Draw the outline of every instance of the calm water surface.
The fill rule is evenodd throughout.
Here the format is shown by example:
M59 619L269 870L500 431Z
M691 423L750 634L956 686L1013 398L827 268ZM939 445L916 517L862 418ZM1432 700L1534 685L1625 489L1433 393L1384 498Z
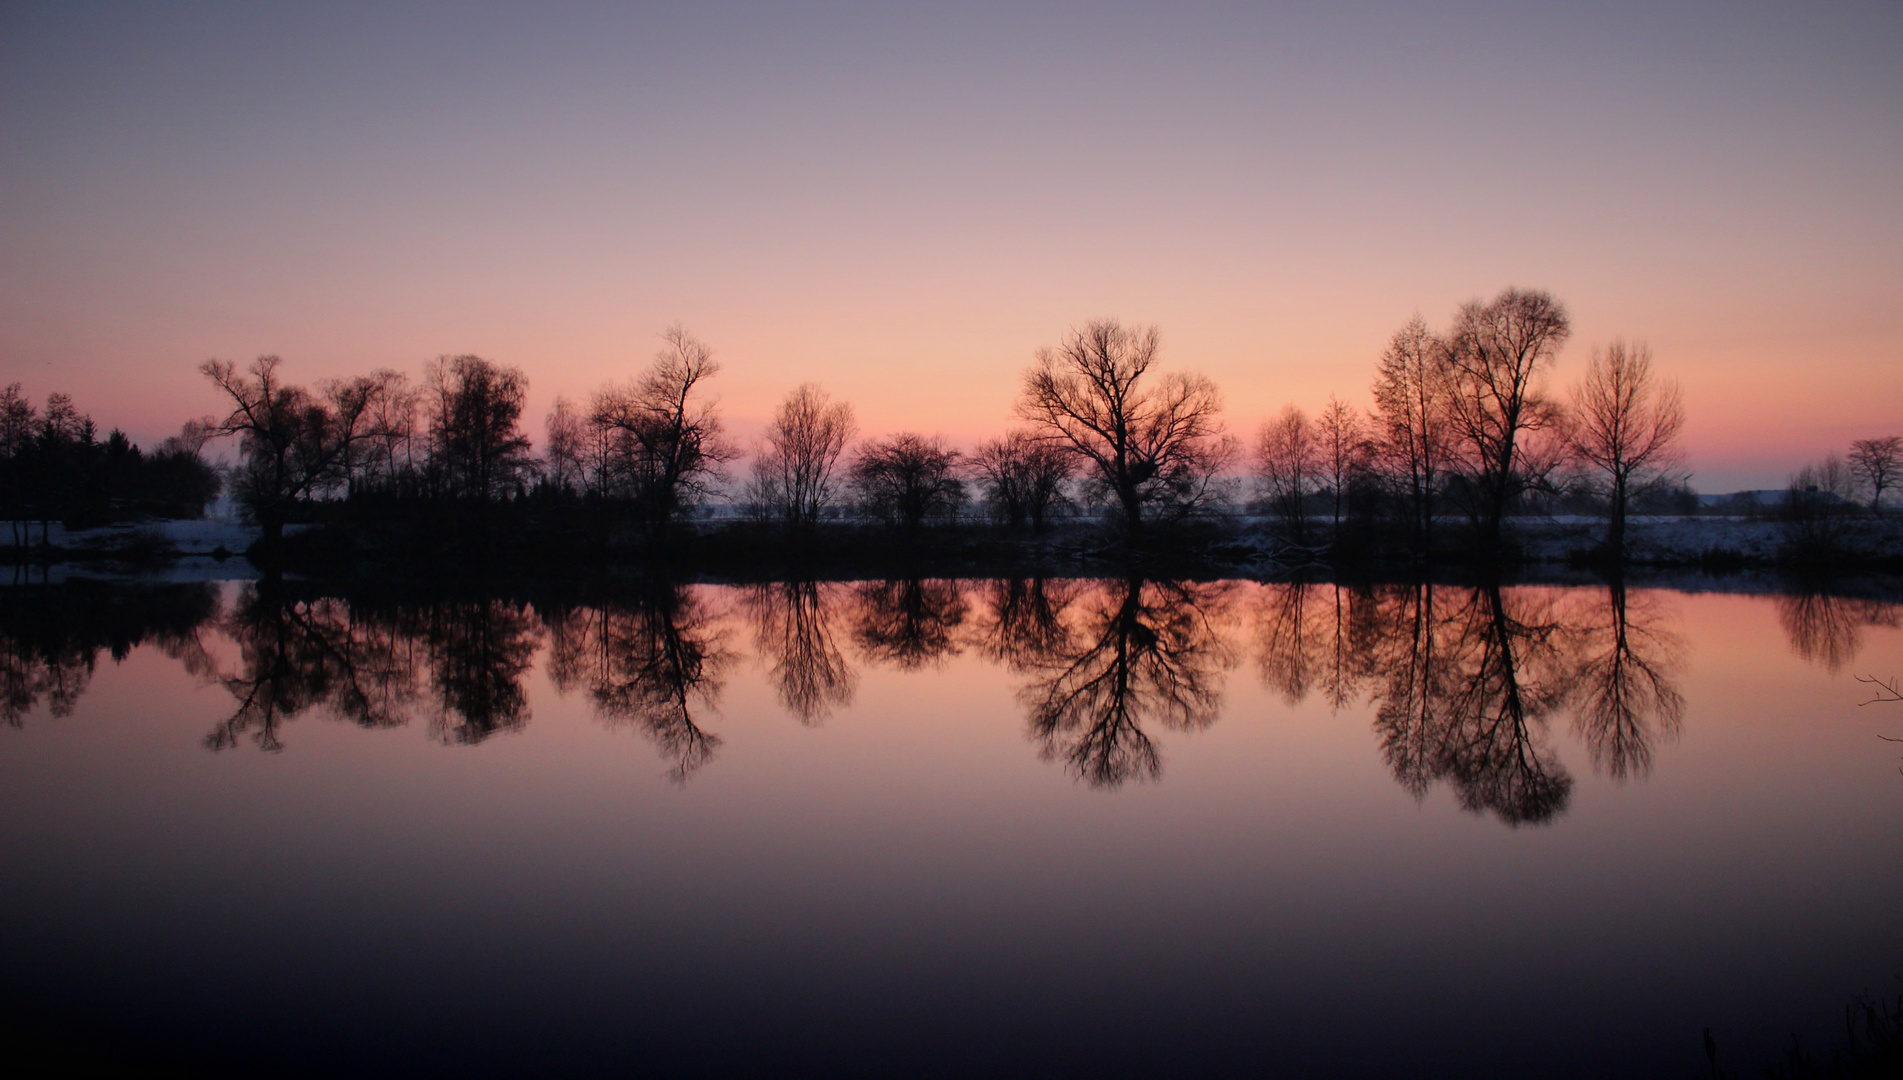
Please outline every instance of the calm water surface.
M1794 1031L1827 1046L1853 993L1896 990L1903 971L1903 774L1903 705L1874 704L1856 675L1903 675L1903 607L1871 596L1695 593L1599 587L1310 586L1109 580L880 582L638 588L610 594L329 595L292 585L42 586L1 589L0 1006L32 1038L198 1068L298 1072L1022 1073L1246 1075L1705 1075L1702 1030L1712 1028L1729 1068L1766 1065Z

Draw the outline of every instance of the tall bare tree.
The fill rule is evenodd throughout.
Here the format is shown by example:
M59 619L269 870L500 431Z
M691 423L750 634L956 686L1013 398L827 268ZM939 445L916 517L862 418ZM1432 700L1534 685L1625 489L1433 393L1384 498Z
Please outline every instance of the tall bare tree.
M1417 543L1425 549L1431 541L1436 498L1449 457L1449 443L1445 342L1431 331L1418 314L1393 337L1383 355L1373 389L1379 450L1408 503Z
M1160 351L1160 337L1155 327L1124 327L1113 320L1096 320L1068 334L1058 347L1039 349L1036 365L1027 373L1018 411L1038 436L1068 449L1084 463L1091 479L1116 501L1125 529L1133 536L1141 533L1147 508L1166 515L1183 515L1212 500L1216 476L1234 455L1234 442L1222 436L1219 394L1213 382L1199 374L1171 373L1154 379L1150 374Z
M605 390L596 397L590 420L601 428L626 436L633 453L629 455L630 485L645 525L656 538L666 533L684 510L709 492L724 476L723 465L737 456L724 439L715 403L705 396L703 384L720 370L709 348L677 325L661 335L666 345L645 374L629 386Z
M401 423L401 437L408 438L410 424L399 420L413 414L413 403L409 402L405 375L385 368L369 375L327 381L319 387L337 425L336 438L341 442L338 479L347 497L377 485L383 474L393 471L390 447L397 434L389 425Z
M1883 491L1896 485L1903 472L1903 436L1890 436L1853 441L1847 463L1853 476L1871 492L1871 510L1880 514Z
M588 441L588 422L565 397L558 396L545 420L546 438L543 473L544 481L556 490L571 493L579 491L585 482Z
M1362 418L1352 406L1332 396L1318 417L1314 426L1322 470L1326 476L1332 501L1332 525L1339 531L1346 492L1357 471L1361 469L1366 455L1367 438Z
M1300 544L1308 542L1307 500L1316 489L1322 466L1315 429L1303 411L1289 404L1275 421L1264 424L1258 436L1257 463L1263 490L1273 514L1290 540Z
M1567 443L1571 454L1593 477L1591 481L1608 503L1609 522L1606 549L1614 557L1623 557L1626 550L1626 518L1632 499L1646 491L1677 479L1673 469L1679 464L1676 443L1686 418L1678 384L1654 377L1650 350L1643 344L1615 341L1603 351L1595 351L1583 380L1572 391Z
M790 392L764 434L765 444L755 458L750 496L755 505L793 530L807 530L816 525L822 511L837 494L835 473L838 461L856 431L852 408L848 403L834 403L817 384L807 383Z
M1064 499L1064 486L1075 470L1076 461L1068 449L1040 438L1028 431L1016 430L980 446L972 461L995 513L1002 516L1014 530L1028 522L1033 530L1042 532L1049 510Z
M477 356L441 357L428 366L426 381L429 404L431 467L443 495L483 503L512 494L532 467L530 440L520 431L519 422L527 394L527 378L518 368L500 365Z
M1445 365L1447 412L1453 447L1462 475L1459 490L1462 503L1484 546L1498 547L1507 510L1526 487L1523 438L1527 432L1550 427L1558 420L1557 410L1542 396L1539 379L1571 332L1565 308L1547 292L1508 287L1489 303L1470 302L1461 308L1441 356Z

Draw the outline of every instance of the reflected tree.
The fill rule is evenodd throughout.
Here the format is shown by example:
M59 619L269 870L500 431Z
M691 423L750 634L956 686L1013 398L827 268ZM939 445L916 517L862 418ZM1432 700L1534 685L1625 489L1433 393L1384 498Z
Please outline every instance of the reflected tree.
M803 724L814 725L823 721L835 708L850 705L856 692L857 677L836 643L833 621L839 600L837 586L806 581L791 581L754 585L744 602L753 623L756 650L768 666L782 704Z
M1278 692L1286 703L1294 705L1307 697L1322 661L1324 643L1323 628L1311 603L1318 588L1307 583L1267 586L1258 605L1257 622L1260 672L1265 685Z
M1029 712L1029 729L1045 760L1062 760L1076 776L1094 787L1114 789L1131 779L1148 780L1161 776L1161 756L1144 725L1156 724L1170 730L1199 730L1213 723L1219 714L1223 675L1234 660L1216 625L1230 601L1226 586L1189 582L1149 582L1135 578L1086 588L1069 609L1072 622L1065 649L1027 660L1036 677L1019 693Z
M1653 745L1659 738L1675 738L1682 722L1685 701L1674 680L1684 658L1683 639L1666 628L1667 618L1657 607L1656 593L1631 597L1622 581L1613 581L1603 599L1579 614L1577 682L1573 719L1595 766L1616 779L1650 772Z
M978 586L981 610L974 623L974 639L982 655L1020 673L1031 670L1068 651L1071 645L1071 629L1064 616L1067 609L1082 591L1082 584L1073 580L1017 579L990 580Z
M102 650L118 662L141 644L154 644L171 654L184 655L183 643L195 641L196 628L217 618L218 598L211 586L201 583L127 588L79 582L64 585L18 586L0 590L0 723L18 728L32 711L44 704L55 718L69 716L89 685Z
M1903 625L1903 606L1885 599L1844 595L1813 587L1777 596L1778 616L1793 649L1804 660L1822 665L1832 673L1838 672L1855 659L1862 647L1863 631L1867 626L1893 628Z
M338 597L300 597L271 586L248 586L224 622L224 631L238 645L238 669L217 679L236 701L236 709L207 736L205 745L215 750L234 748L247 737L262 750L281 750L281 725L310 709L321 706L337 717L369 729L404 725L419 695L417 673L421 654L415 637L397 617L367 617L362 609Z
M465 745L478 743L500 732L520 730L531 719L523 680L541 639L539 622L525 603L499 598L434 606L424 611L422 637L438 709L431 728L444 742Z
M1569 699L1574 677L1566 661L1565 628L1548 597L1518 593L1510 597L1497 587L1467 590L1449 603L1433 585L1402 588L1393 612L1394 640L1407 655L1387 657L1388 685L1378 694L1376 723L1385 756L1399 781L1419 799L1436 779L1451 783L1464 809L1493 813L1509 824L1547 823L1564 810L1574 781L1537 737L1547 718Z
M905 672L937 664L958 651L957 634L968 610L963 591L955 580L864 581L854 588L856 607L853 636L866 658L874 663L885 663Z
M1291 583L1264 587L1256 607L1258 662L1263 682L1291 705L1301 702L1314 689L1324 694L1332 711L1338 711L1358 698L1374 673L1379 629L1370 594L1334 585Z
M681 585L663 585L647 591L630 602L570 609L547 619L551 641L548 670L559 691L585 687L598 715L612 726L626 724L642 732L671 763L669 777L681 784L714 758L722 740L695 722L694 709L713 707L721 689L721 674L733 657L702 593Z

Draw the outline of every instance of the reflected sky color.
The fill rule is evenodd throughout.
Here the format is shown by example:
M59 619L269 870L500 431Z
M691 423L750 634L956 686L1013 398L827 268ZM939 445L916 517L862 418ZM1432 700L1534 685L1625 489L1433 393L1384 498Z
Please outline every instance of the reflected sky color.
M1827 1039L1848 993L1889 984L1903 952L1889 912L1899 879L1895 734L1903 714L1865 709L1853 672L1892 670L1903 656L1897 605L1867 598L1743 596L1586 588L1427 589L1045 582L1057 619L1041 619L1031 583L866 583L673 590L605 603L303 598L276 606L235 585L218 594L218 623L190 627L203 596L100 604L89 674L63 705L44 692L0 729L0 830L6 982L37 1016L103 1018L147 1048L340 1068L755 1064L874 1070L923 1055L947 1069L1248 1070L1267 1055L1306 1075L1353 1075L1406 1062L1409 1075L1690 1075L1707 1025L1743 1068L1801 1030ZM1627 661L1651 665L1679 707L1640 704L1622 763L1590 716L1622 621ZM1393 705L1419 652L1405 634L1425 607L1433 653L1429 711L1455 718L1398 755ZM1147 703L1130 711L1156 756L1076 753L1130 738L1081 686L1120 669ZM337 656L412 672L413 697L372 702L353 695ZM8 690L64 630L26 642L8 609ZM1492 736L1508 679L1523 693L1526 738ZM271 678L280 723L231 723ZM1835 668L1810 645L1824 627L1854 628Z
M968 442L1002 429L1033 350L1097 315L1161 325L1171 362L1207 371L1226 391L1232 425L1246 432L1289 401L1314 409L1332 392L1361 403L1384 340L1417 310L1438 325L1462 302L1513 284L1552 289L1577 321L1555 383L1575 379L1592 345L1641 337L1687 389L1687 445L1703 488L1776 485L1802 459L1888 429L1903 412L1901 130L1903 16L1889 3L1786 6L1695 3L1665 6L1175 5L571 5L559 11L464 5L8 7L0 31L0 378L73 393L99 420L149 440L214 405L193 365L276 351L306 380L388 365L413 372L438 353L477 352L528 370L533 418L647 362L660 329L681 319L727 364L719 386L736 431L751 435L787 388L813 378L856 405L868 433L920 427Z

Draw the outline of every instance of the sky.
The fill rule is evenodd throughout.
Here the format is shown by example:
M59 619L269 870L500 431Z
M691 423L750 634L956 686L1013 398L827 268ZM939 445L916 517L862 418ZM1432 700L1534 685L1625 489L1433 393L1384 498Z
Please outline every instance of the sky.
M1551 290L1570 310L1575 331L1550 379L1562 394L1598 345L1642 339L1687 399L1686 459L1703 491L1780 485L1792 469L1856 438L1903 433L1903 4L1894 4L714 4L0 4L0 381L69 394L100 423L150 443L220 404L196 365L277 353L298 382L392 368L416 374L436 355L475 353L526 371L532 436L558 394L576 401L645 367L675 322L709 344L724 367L714 384L731 432L748 442L790 388L812 380L855 407L863 435L921 430L967 445L1005 430L1033 354L1093 317L1160 327L1166 367L1205 372L1224 390L1228 428L1245 438L1289 402L1313 411L1333 394L1362 407L1384 342L1415 313L1444 327L1460 304L1513 286Z

